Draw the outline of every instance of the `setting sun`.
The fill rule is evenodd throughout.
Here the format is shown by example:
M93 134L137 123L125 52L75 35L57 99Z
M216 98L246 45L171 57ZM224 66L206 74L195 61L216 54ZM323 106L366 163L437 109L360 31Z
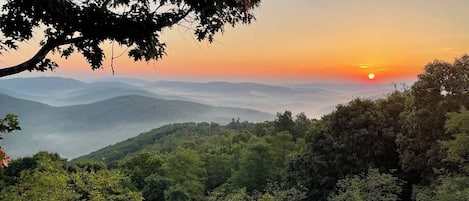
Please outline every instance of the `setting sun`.
M375 74L371 73L369 75L368 73L368 77L371 81L372 80L375 78Z

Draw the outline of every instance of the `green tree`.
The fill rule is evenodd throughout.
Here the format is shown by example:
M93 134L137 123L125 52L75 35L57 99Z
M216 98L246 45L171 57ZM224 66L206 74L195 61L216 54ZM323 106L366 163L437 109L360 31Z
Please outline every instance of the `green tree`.
M305 199L306 199L306 193L303 191L296 188L294 188L286 189L277 183L268 183L267 187L264 189L262 194L256 196L259 198L253 200L262 201L301 201Z
M270 145L262 141L250 143L247 147L241 151L241 157L239 163L239 169L235 170L232 176L231 180L233 185L235 189L246 188L247 191L250 192L257 189L262 189L267 185L268 180L273 179L274 171L273 163Z
M283 113L277 113L277 117L274 121L275 129L275 131L279 132L283 131L287 131L291 133L293 132L295 124L291 111L286 111Z
M469 173L469 111L463 107L459 112L452 112L447 114L448 118L445 123L445 128L446 134L450 136L450 139L439 142L446 155L442 160L444 165L442 169L438 171L441 175L429 185L424 185L414 188L414 197L416 201L432 200L439 201L453 200L458 201L469 200Z
M54 172L46 171L32 170L27 171L23 171L21 175L18 179L18 183L16 185L5 188L1 191L0 198L2 200L20 201L23 200L41 200L45 201L48 200L52 201L73 200L77 200L81 196L71 188L68 184L69 179L66 171L58 171Z
M41 47L33 57L18 65L0 69L0 77L6 76L25 71L43 71L56 68L57 64L46 57L49 52L56 52L67 59L75 50L84 56L93 69L100 68L105 54L100 46L106 40L114 41L121 46L129 47L128 56L136 60L149 60L162 58L165 54L165 43L160 40L160 35L164 29L176 25L184 20L191 20L196 38L200 40L208 39L212 43L214 34L224 30L224 25L228 24L233 26L240 23L247 24L254 18L252 9L259 5L260 0L209 0L205 1L183 0L154 0L150 1L132 0L119 1L115 0L89 0L83 1L61 0L8 0L3 8L0 24L0 29L4 37L0 42L0 50L18 49L18 43L31 40L35 36L41 36L35 33L34 28L40 28L44 30L44 37L40 43Z
M394 123L395 119L399 118L400 114L403 109L402 105L405 98L400 99L400 93L396 93L383 100L374 101L370 100L357 98L344 105L338 105L335 111L330 114L326 115L319 121L314 122L309 134L306 138L306 148L301 152L293 156L288 163L288 177L289 183L294 184L299 183L308 189L308 199L325 200L330 191L332 190L338 180L347 176L357 174L372 167L385 171L391 171L399 168L398 154L396 151L396 145L395 141L399 131L399 125Z
M382 143L379 148L381 152L380 160L375 160L376 166L387 172L398 171L397 173L402 174L402 170L399 157L398 146L396 142L397 138L402 134L407 132L403 127L402 115L406 109L406 105L411 97L412 97L408 89L403 89L403 91L396 90L386 96L385 98L379 99L376 102L377 109L380 113L384 119L381 130L383 134Z
M283 113L277 113L277 116L275 120L274 119L274 124L275 132L281 132L286 131L290 133L293 137L294 141L295 139L304 137L306 133L311 125L311 120L309 120L305 114L306 113L301 113L297 114L294 118L291 112L287 110Z
M224 131L220 130L215 133L215 135L205 137L203 141L202 141L197 144L201 145L198 149L200 153L205 165L205 169L207 173L206 188L207 191L212 191L224 183L230 178L232 171L231 166L233 159L233 154L234 144L232 138L239 131L234 131L230 129L244 130L246 126L252 124L247 122L239 123L240 121L234 121L224 127L231 130ZM235 125L238 123L243 125Z
M218 152L213 152L204 154L204 158L205 168L207 172L207 178L206 187L208 191L210 191L221 185L226 182L231 175L231 167L232 157L229 153L221 151L216 151Z
M12 114L8 114L2 119L0 119L0 134L12 132L16 130L21 130L21 128L20 128L17 116ZM1 135L0 138L1 139L2 139Z
M73 189L79 196L79 200L100 200L131 201L136 201L143 200L141 193L131 189L130 186L130 179L122 174L116 170L86 168L84 169L78 168L71 172L68 176L70 181L65 183L66 184L71 183Z
M280 182L286 175L286 167L285 163L290 155L294 152L296 148L292 135L287 132L281 132L273 135L265 136L262 140L270 145L269 150L272 168L273 173L270 179L271 182Z
M449 200L454 201L465 201L469 200L469 176L465 175L466 176L460 176L444 177L440 178L440 183L437 188L435 198L434 196L432 200L439 201L445 201Z
M310 128L312 124L312 120L308 119L305 113L300 113L298 114L297 114L294 121L295 121L295 127L293 133L291 133L295 140L298 138L303 138L306 134Z
M165 177L169 178L172 184L167 192L168 200L204 200L205 184L207 178L206 176L206 172L203 161L197 152L189 149L181 148L174 152L175 153L168 154L164 165Z
M142 190L146 186L145 179L149 176L154 174L159 175L163 175L163 167L164 159L157 153L149 151L144 151L128 158L122 159L124 160L119 161L118 165L118 169L120 170L125 174L129 176L132 182L138 189Z
M301 201L306 198L306 194L303 190L299 190L295 188L291 188L287 189L283 187L277 183L273 183L269 182L263 190L259 191L255 191L252 193L248 193L245 188L241 188L237 189L227 190L223 188L218 188L215 192L211 192L207 198L210 201Z
M11 175L16 177L10 179L15 182L1 190L0 196L1 200L11 200L13 201L20 200L73 200L79 198L79 194L74 191L72 187L68 185L69 178L66 168L66 160L61 158L58 154L54 153L40 152L31 157L32 160L21 160L27 163L23 165L12 162L12 169L15 170L8 173L16 173L16 175ZM26 168L24 169L17 169L19 168ZM32 164L31 161L35 161Z
M18 184L18 181L21 176L23 171L32 171L36 169L43 171L49 169L65 169L66 164L66 160L63 159L56 153L40 152L31 157L26 157L17 159L12 161L9 167L2 170L1 178L2 182L5 186L10 186ZM49 167L54 166L56 167Z
M39 152L32 157L28 157L13 161L10 168L5 169L2 178L6 185L1 189L0 196L1 200L86 200L142 200L141 194L129 188L130 180L122 174L116 171L107 170L105 166L101 163L91 162L81 163L71 167L67 165L67 160L62 158L57 153Z
M447 164L445 173L456 174L469 174L469 110L463 108L458 112L447 113L448 119L445 124L446 133L452 136L452 138L448 140L444 141L440 141L441 146L445 149L446 153L446 157L443 161Z
M169 179L156 174L153 174L145 178L144 183L145 181L145 185L142 191L142 194L144 198L144 200L149 201L164 201L166 200L164 192L169 189L169 188L171 184L171 180Z
M164 162L164 158L159 153L152 151L148 150L144 150L130 157L125 158L119 161L117 168L125 174L129 176L132 183L135 187L141 191L143 196L145 200L153 200L164 201L165 197L164 192L169 189L170 184L170 180L163 177L164 173L163 166Z
M367 174L363 175L348 177L342 179L337 182L337 188L336 192L332 193L328 199L328 201L395 201L400 200L399 196L402 191L401 187L402 183L398 178L393 176L389 174L382 174L376 169L369 169Z
M213 192L208 196L208 200L211 201L250 201L254 199L247 193L246 188L239 188L241 189L232 190L234 191L229 193L223 192L221 192L217 191Z
M392 119L388 120L381 109L375 101L363 99L354 99L346 105L339 105L334 112L330 114L330 128L331 134L342 149L344 151L349 153L347 159L351 164L355 163L358 170L363 171L372 166L389 170L398 167L397 161L393 164L388 164L390 158L397 158L397 152L395 152L395 141L397 133L394 133L387 122L394 120Z
M323 119L314 124L313 128L307 138L306 148L302 151L291 156L287 163L287 182L290 186L298 188L303 186L308 190L306 195L308 200L325 200L330 192L334 187L337 180L344 177L346 173L345 169L348 166L343 166L344 155L338 152L340 146L335 141L333 137L330 133L328 122Z
M469 177L464 175L458 176L442 176L438 179L432 185L420 186L414 186L413 191L413 199L416 201L426 201L430 200L435 201L465 201L469 200Z
M4 139L3 138L1 135L1 134L8 133L12 132L16 130L21 130L20 126L19 125L17 116L12 114L8 114L2 119L0 119L0 140ZM7 167L10 159L7 153L3 150L1 146L0 147L0 169Z
M418 76L419 79L413 84L410 90L412 97L408 102L402 116L403 118L403 127L406 131L397 138L398 149L400 156L402 167L410 175L416 176L411 183L416 183L422 181L428 183L435 178L434 169L440 169L442 165L441 161L444 156L441 153L438 141L442 140L446 140L450 137L445 134L444 126L447 112L456 112L463 106L467 108L469 105L469 94L467 90L469 87L469 56L465 55L456 59L452 64L440 61L435 61L426 65L425 72Z

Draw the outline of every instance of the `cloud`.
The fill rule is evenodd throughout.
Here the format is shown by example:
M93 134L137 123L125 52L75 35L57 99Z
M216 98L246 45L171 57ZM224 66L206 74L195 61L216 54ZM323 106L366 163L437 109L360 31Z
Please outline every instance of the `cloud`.
M378 68L375 70L380 71L386 71L390 69L386 67L380 67L382 68Z
M442 51L447 52L456 50L456 48L443 48L438 50Z
M359 68L364 69L368 69L370 65L371 64L359 64Z

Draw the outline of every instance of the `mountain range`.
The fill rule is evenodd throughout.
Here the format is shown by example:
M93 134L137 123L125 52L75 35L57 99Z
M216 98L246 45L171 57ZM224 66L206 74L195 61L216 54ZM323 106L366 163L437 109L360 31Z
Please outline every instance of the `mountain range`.
M42 150L57 152L65 157L70 158L85 154L105 146L121 141L145 131L170 123L183 122L214 122L224 124L238 118L248 121L258 122L273 119L273 114L248 109L225 107L216 107L187 101L159 99L155 98L135 95L126 95L86 104L59 107L22 99L15 98L4 94L0 94L0 112L5 113L12 113L18 115L22 130L14 133L5 135L1 145L13 157L30 155Z
M137 95L162 99L181 100L216 106L222 106L248 108L273 113L289 110L295 113L303 112L312 118L318 118L332 111L337 104L344 103L356 97L378 98L395 89L391 83L318 83L287 85L274 85L244 82L240 83L226 82L212 82L202 83L196 82L162 81L151 82L130 78L109 78L86 82L68 78L50 77L34 77L32 78L22 78L0 79L0 92L18 98L35 101L54 106L64 106L90 103L124 95Z
M144 80L124 78L112 78L86 82L68 78L52 77L36 77L32 78L20 78L0 79L0 110L2 114L13 113L19 116L22 131L12 134L7 134L0 144L14 157L33 154L40 150L55 151L68 158L79 156L111 144L121 141L165 124L187 122L213 122L223 124L238 118L242 120L255 122L273 120L275 113L289 110L294 113L305 112L310 118L317 118L332 111L338 103L346 103L354 97L366 97L371 98L380 97L393 90L392 84L322 83L295 85L273 85L254 83L209 82L205 83L170 81L149 82Z

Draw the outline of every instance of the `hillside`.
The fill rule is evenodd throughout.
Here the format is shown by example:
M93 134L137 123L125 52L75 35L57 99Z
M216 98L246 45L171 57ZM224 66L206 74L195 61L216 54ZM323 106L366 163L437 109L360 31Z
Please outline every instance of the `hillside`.
M195 135L200 136L214 134L220 134L220 131L225 128L215 125L211 125L207 123L181 123L179 124L172 124L163 126L144 133L139 134L139 135L95 151L87 155L81 156L70 161L72 163L76 163L80 161L86 161L91 160L102 161L108 164L121 160L126 156L131 155L152 146L165 144L171 139L176 139L179 141L184 141L191 137L191 135Z
M160 99L141 96L122 96L87 104L60 107L56 107L36 102L11 97L0 93L0 111L7 113L13 113L18 115L22 131L6 136L1 145L14 157L32 154L40 150L45 150L57 152L66 157L73 157L85 154L104 146L120 141L165 124L181 122L214 122L222 124L229 123L233 117L256 122L274 119L273 115L266 113L248 109L224 107L216 107L185 101Z

